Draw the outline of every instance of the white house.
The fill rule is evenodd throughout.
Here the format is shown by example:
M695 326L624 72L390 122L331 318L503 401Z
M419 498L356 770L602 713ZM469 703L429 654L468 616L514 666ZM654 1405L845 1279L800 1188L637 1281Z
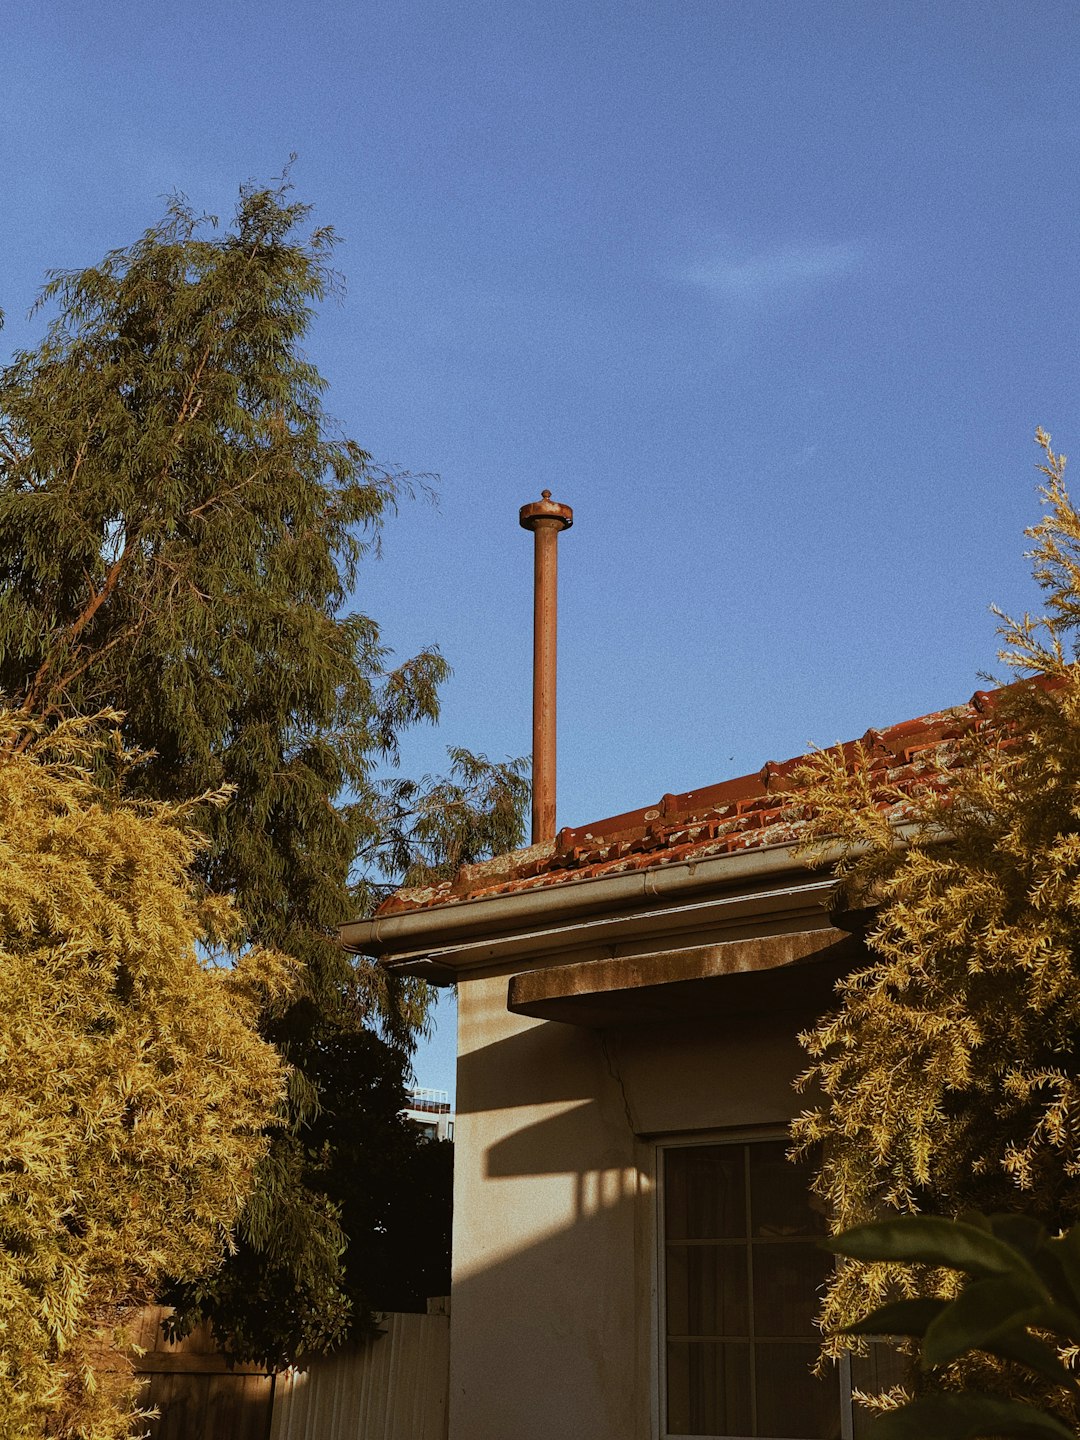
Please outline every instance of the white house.
M463 870L450 885L398 893L373 920L345 926L343 942L395 969L458 985L458 1063L449 1440L664 1440L668 1437L786 1437L808 1440L859 1435L845 1370L814 1378L816 1294L829 1260L814 1244L824 1225L801 1171L785 1159L785 1126L801 1102L791 1086L804 1061L796 1036L830 1005L834 984L864 953L858 932L828 914L829 867L811 871L794 850L806 822L791 762L591 825L560 831L557 839ZM969 705L868 734L864 742L880 775L901 786L927 751L938 757L993 701L978 694Z
M453 1140L455 1122L448 1091L429 1087L411 1086L405 1089L406 1106L400 1113L401 1117L417 1129L424 1138L430 1140Z

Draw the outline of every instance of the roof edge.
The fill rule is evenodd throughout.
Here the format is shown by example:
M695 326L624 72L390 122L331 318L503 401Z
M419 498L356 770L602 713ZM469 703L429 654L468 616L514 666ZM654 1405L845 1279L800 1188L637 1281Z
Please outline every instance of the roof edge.
M805 835L809 817L802 794L802 769L812 757L804 754L779 764L769 762L758 772L679 794L667 794L655 805L574 828L564 827L553 840L460 868L455 878L411 889L401 889L384 901L377 918L453 905L466 905L523 890L576 887L590 877L640 872L752 850L799 845ZM994 691L977 690L968 702L908 720L835 747L849 769L862 762L891 795L924 782L928 769L946 772L957 763L961 737L986 726L996 729L998 704L1007 693L1029 689L1054 690L1066 682L1063 676L1031 676ZM903 807L894 807L894 819L903 820Z
M343 946L349 952L390 959L396 954L411 954L483 937L510 936L526 925L554 924L602 911L654 907L671 898L710 888L722 889L748 882L831 867L840 857L854 853L852 847L839 843L815 848L812 859L786 844L676 862L657 868L612 875L580 876L553 887L489 895L470 900L450 902L348 923L338 929Z

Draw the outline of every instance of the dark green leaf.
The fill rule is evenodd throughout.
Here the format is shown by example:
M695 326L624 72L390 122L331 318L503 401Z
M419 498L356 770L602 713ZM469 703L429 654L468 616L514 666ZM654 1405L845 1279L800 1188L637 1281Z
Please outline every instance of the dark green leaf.
M875 1261L904 1261L943 1266L963 1271L974 1276L991 1276L1023 1271L1033 1274L1025 1258L1010 1245L970 1223L921 1215L907 1216L855 1227L823 1243L834 1252L856 1259Z
M988 1222L991 1233L1006 1243L1011 1245L1029 1258L1033 1258L1047 1244L1048 1234L1041 1222L1031 1216L1023 1214L996 1214L988 1218ZM967 1220L969 1215L962 1215L960 1219Z
M1012 1332L1023 1333L1027 1325L1045 1323L1051 1307L1041 1285L1025 1277L1005 1276L970 1283L934 1320L927 1329L923 1342L921 1361L924 1368L946 1364L972 1349L984 1349L999 1338Z
M896 1301L879 1308L860 1321L845 1328L841 1333L857 1335L885 1335L922 1336L930 1324L950 1302L945 1300L921 1297Z
M1051 1414L1016 1401L971 1392L958 1394L942 1394L923 1397L895 1411L887 1412L875 1421L871 1432L872 1440L993 1440L997 1437L1026 1437L1030 1440L1076 1440L1075 1432Z
M1068 1288L1071 1302L1075 1309L1080 1310L1080 1226L1075 1226L1059 1238L1049 1241L1047 1248L1060 1262Z
M980 1347L998 1357L1015 1362L1059 1385L1072 1389L1077 1389L1077 1379L1061 1360L1054 1346L1025 1330L1019 1330L999 1336Z

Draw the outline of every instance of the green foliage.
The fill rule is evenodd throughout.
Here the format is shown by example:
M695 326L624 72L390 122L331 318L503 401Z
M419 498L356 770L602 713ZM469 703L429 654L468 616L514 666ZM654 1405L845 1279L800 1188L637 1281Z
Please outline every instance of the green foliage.
M371 796L373 764L397 757L401 728L434 717L447 663L432 649L393 670L373 620L339 613L356 581L358 562L400 493L401 481L376 469L355 441L333 437L321 403L324 381L298 351L315 303L331 290L332 231L319 230L305 243L291 237L308 212L279 193L247 190L231 232L217 235L177 200L163 223L94 268L52 278L41 301L59 308L44 342L0 373L4 443L0 474L0 688L27 715L45 718L111 705L124 712L124 735L154 754L141 780L147 791L171 795L235 785L233 804L212 818L207 877L234 892L251 931L305 959L313 986L354 989L363 1004L370 977L347 968L334 927L350 911L349 876L356 855L378 835Z
M250 1203L243 1224L256 1232L224 1269L202 1281L172 1287L163 1299L178 1306L171 1333L182 1334L204 1315L228 1318L222 1328L227 1350L238 1358L255 1352L279 1366L333 1344L342 1325L349 1324L353 1335L370 1333L372 1311L425 1309L427 1296L449 1293L452 1146L418 1141L416 1129L400 1118L406 1060L371 1031L324 1027L313 1006L302 1007L313 1030L304 1051L313 1058L309 1075L323 1098L319 1113L287 1144L276 1144L270 1162L288 1169ZM309 1194L316 1178L331 1232L340 1236L332 1267L319 1268L323 1252L304 1247L296 1231L309 1221L303 1205L288 1199ZM303 1256L312 1270L299 1271L296 1256ZM286 1202L267 1203L279 1193Z
M434 647L395 666L373 619L346 611L363 560L409 483L378 468L354 440L338 435L323 409L324 380L300 349L315 306L334 290L332 230L298 235L309 214L283 187L243 189L234 223L224 230L175 200L162 223L94 267L52 277L41 299L54 316L42 343L0 371L0 689L26 721L51 723L107 705L122 713L125 742L151 753L131 780L146 796L173 800L229 786L234 798L201 820L210 843L197 862L208 889L235 897L248 944L269 945L301 962L307 1000L264 1025L292 1065L288 1121L276 1127L256 1200L240 1221L237 1254L197 1291L221 1332L254 1357L265 1320L265 1354L321 1348L366 1322L345 1279L345 1236L325 1183L324 1144L310 1129L319 1113L338 1115L342 1134L352 1125L318 1089L321 1049L347 1048L363 1026L382 1025L385 1062L396 1076L426 1017L428 995L421 981L387 982L374 964L349 962L337 941L338 924L370 909L395 877L518 842L527 786L520 770L455 751L452 779L414 785L380 776L398 763L402 731L435 718L447 663ZM283 1277L276 1313L238 1314L227 1276L260 1256Z
M877 1421L873 1432L874 1440L993 1440L1006 1436L1024 1437L1028 1440L1075 1440L1075 1432L1047 1413L1018 1401L976 1393L953 1394L944 1393L925 1396L898 1410L889 1412Z
M75 1440L121 1440L131 1425L131 1371L114 1350L125 1309L149 1302L163 1275L196 1275L215 1263L228 1228L237 1221L266 1147L262 1124L283 1098L284 1073L274 1049L257 1036L257 1016L284 1003L291 980L284 960L250 950L230 956L230 909L206 897L191 874L201 847L190 829L191 810L131 799L121 778L104 787L92 777L103 765L122 777L129 764L114 729L68 721L43 736L6 711L0 713L0 1293L0 1438L38 1440L44 1434ZM196 947L211 940L230 966L201 964Z
M1011 686L953 748L915 761L904 788L875 788L865 762L849 771L838 752L819 755L804 774L817 844L838 836L847 846L837 903L873 911L868 964L840 986L840 1008L803 1039L813 1063L805 1079L820 1099L794 1126L798 1144L823 1147L818 1187L839 1230L899 1212L1029 1211L1054 1232L1080 1220L1080 733L1080 683L1074 658L1080 610L1080 518L1064 489L1064 463L1039 431L1045 457L1044 518L1033 528L1035 575L1049 597L1046 619L1003 620L1004 660L1032 678ZM957 1283L948 1272L877 1259L842 1267L828 1289L822 1320L834 1336L872 1304L922 1295L949 1298ZM897 825L906 825L906 844L898 844Z
M450 747L451 772L447 778L426 777L420 782L395 777L382 786L378 860L381 873L399 877L399 885L416 886L454 878L461 866L515 849L523 841L523 816L530 797L527 760L514 760L495 766L483 755L477 756L460 747ZM371 890L373 901L388 893L386 886Z
M872 1430L874 1440L964 1440L968 1437L1025 1436L1075 1440L1076 1399L1080 1396L1080 1382L1058 1352L1080 1348L1080 1228L1051 1239L1044 1227L1024 1215L983 1216L973 1211L958 1221L910 1214L848 1230L826 1244L837 1253L859 1260L945 1267L964 1273L970 1280L953 1300L909 1299L880 1307L845 1330L848 1335L909 1335L920 1339L920 1369L948 1366L977 1350L985 1354L1046 1380L1058 1402L1058 1413L1002 1395L975 1390L926 1394L880 1416ZM1062 1411L1073 1419L1073 1428L1062 1417Z

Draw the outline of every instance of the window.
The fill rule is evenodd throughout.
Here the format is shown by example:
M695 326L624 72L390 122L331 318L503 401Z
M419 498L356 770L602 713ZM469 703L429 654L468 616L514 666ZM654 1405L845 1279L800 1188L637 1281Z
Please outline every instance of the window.
M663 1151L663 1436L768 1437L772 1440L829 1440L851 1432L849 1417L841 1428L841 1388L836 1372L821 1379L811 1374L820 1344L813 1320L832 1258L814 1243L826 1230L823 1216L811 1205L808 1170L785 1159L786 1141L775 1140L672 1147Z

